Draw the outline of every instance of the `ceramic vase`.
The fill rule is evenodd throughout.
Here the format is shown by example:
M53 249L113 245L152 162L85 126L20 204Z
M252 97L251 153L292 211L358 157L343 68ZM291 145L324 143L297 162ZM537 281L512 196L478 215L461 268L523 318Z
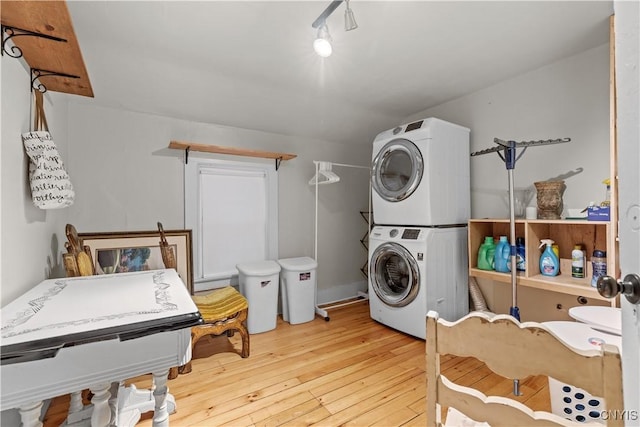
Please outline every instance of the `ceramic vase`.
M562 198L565 187L564 181L545 181L541 182L535 182L534 184L537 191L537 219L561 219L561 215L563 208L563 203Z

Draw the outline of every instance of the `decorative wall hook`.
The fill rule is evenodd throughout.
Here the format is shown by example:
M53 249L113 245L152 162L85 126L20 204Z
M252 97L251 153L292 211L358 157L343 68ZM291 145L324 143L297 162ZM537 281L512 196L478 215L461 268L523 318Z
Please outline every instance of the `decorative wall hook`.
M31 86L30 90L32 91L35 89L43 93L47 91L46 87L41 81L36 84L36 80L43 77L55 76L75 79L80 78L79 76L62 73L53 71L31 68Z
M8 50L6 42L15 37L22 36L32 36L60 42L67 42L66 39L22 29L5 25L1 26L2 39L0 55L4 55L6 52L10 57L19 58L23 56L22 50L14 43Z

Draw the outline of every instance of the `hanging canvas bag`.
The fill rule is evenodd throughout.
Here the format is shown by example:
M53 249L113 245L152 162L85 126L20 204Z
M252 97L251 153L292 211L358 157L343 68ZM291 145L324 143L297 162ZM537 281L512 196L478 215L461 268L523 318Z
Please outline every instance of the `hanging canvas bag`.
M35 206L44 209L55 209L67 207L73 204L75 195L71 181L49 131L44 113L43 100L43 94L36 89L34 105L34 122L33 131L21 134L26 153L29 158L29 177L32 199Z

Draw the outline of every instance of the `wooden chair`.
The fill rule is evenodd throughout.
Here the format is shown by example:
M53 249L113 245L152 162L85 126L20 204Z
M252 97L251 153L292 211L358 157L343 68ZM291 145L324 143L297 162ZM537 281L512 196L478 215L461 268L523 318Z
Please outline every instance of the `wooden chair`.
M603 417L609 426L623 426L623 403L620 354L616 346L605 344L601 350L582 351L566 345L542 324L530 322L520 323L510 316L504 315L491 316L484 313L474 312L456 322L448 322L439 318L436 312L430 311L427 316L426 350L427 356L427 426L441 426L441 407L454 408L476 423L487 423L493 427L553 425L578 425L577 423L549 412L533 411L523 404L507 397L487 396L477 390L452 383L440 371L440 355L448 354L465 357L473 357L483 362L495 373L510 379L524 378L530 375L543 375L552 377L563 383L572 385L604 399L608 417Z
M250 348L249 334L246 325L248 313L248 303L244 296L229 285L201 296L192 296L193 300L201 314L205 323L191 328L192 350L200 338L210 335L220 335L224 333L232 337L235 331L239 332L242 338L241 358L249 358ZM158 221L158 227L161 239L160 246L163 262L166 268L176 268L177 264L173 250L167 242L162 224ZM191 361L178 369L179 374L191 372ZM176 373L170 373L171 379Z
M89 276L96 274L95 266L92 257L90 248L84 245L82 239L78 238L78 233L73 225L67 224L65 228L65 233L68 241L64 243L68 253L63 253L63 261L65 268L67 277Z

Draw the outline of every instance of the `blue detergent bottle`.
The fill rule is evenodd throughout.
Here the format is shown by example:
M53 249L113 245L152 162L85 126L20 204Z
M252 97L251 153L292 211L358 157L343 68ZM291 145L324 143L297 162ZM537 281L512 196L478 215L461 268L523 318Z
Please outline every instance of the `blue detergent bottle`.
M510 272L510 256L511 250L509 242L507 240L507 236L500 236L499 242L496 246L495 255L495 270L499 272Z
M547 276L554 276L558 275L560 265L559 260L557 256L553 250L554 241L550 239L542 239L539 247L546 245L545 249L540 257L539 265L541 274Z
M526 271L526 255L525 242L523 237L516 237L516 267L517 271Z

